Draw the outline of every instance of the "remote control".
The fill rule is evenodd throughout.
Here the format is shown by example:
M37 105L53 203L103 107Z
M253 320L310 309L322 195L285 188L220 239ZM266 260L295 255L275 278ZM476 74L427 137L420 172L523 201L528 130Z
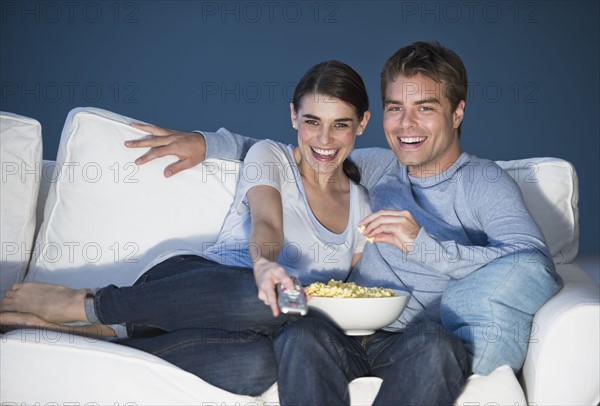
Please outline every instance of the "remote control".
M307 300L302 286L296 277L291 277L296 287L294 290L287 289L283 284L277 284L278 305L281 312L285 314L295 314L303 316L307 314Z

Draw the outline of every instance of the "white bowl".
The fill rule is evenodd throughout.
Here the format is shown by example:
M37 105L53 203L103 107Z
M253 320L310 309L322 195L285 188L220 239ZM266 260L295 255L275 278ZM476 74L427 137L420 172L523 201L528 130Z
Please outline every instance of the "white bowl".
M324 317L334 323L348 335L367 335L371 334L376 330L387 326L396 320L402 312L409 298L408 294L399 293L397 297L369 298L344 298L312 297L308 302L309 314Z

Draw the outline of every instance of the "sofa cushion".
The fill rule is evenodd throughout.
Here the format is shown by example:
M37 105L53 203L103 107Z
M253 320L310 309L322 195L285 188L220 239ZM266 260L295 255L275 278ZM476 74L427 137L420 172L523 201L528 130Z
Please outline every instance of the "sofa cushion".
M496 162L516 180L522 191L526 204L542 231L556 264L562 264L572 262L577 255L579 238L578 200L579 196L577 176L573 165L564 160L556 158L532 158L519 160Z
M125 346L62 333L40 330L15 330L5 335L2 341L3 361L0 365L3 386L2 401L24 404L71 402L101 404L127 404L178 405L277 405L279 401L276 383L259 398L232 394L211 385L199 378L153 355ZM486 376L472 375L468 380L461 394L454 404L458 406L487 405L525 405L526 401L522 390L510 367L503 366ZM355 406L372 405L382 381L379 377L361 377L353 380L349 385L350 405ZM80 372L82 359L94 366L95 380ZM62 367L61 374L53 373L58 362ZM36 382L33 386L21 385L23 381Z
M44 212L44 220L40 229L27 279L76 287L97 287L113 284L119 286L130 285L151 266L177 253L199 253L209 244L213 243L233 199L240 162L211 160L168 179L163 176L164 167L177 157L164 157L138 167L132 162L147 150L124 147L124 141L144 137L145 133L129 125L136 120L103 110L92 108L77 108L70 112L64 125Z
M234 394L211 385L198 377L175 366L151 354L126 346L58 332L31 329L12 331L4 335L0 341L2 356L0 367L2 405L162 405L166 406L181 405L202 405L206 406L237 405L257 406L262 404L259 398Z
M32 249L34 232L36 221L35 214L41 164L42 160L42 143L41 126L39 122L30 118L0 111L0 157L2 184L2 193L0 193L0 244L1 248L0 277L0 298L15 283L21 281L25 273Z

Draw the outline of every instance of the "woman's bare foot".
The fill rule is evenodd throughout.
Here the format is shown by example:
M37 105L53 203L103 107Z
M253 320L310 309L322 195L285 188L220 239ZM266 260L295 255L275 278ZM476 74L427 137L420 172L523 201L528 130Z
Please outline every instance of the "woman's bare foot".
M57 285L34 282L26 282L21 284L15 284L2 300L0 308L0 312L10 312L29 313L38 316L47 322L60 324L70 322L88 322L85 312L84 299L88 289L72 289L61 285Z
M97 338L106 337L115 337L116 333L113 329L106 325L94 324L75 326L53 323L51 323L33 314L26 313L4 312L0 314L0 332L5 333L16 329L31 328L58 332L62 332L71 334Z

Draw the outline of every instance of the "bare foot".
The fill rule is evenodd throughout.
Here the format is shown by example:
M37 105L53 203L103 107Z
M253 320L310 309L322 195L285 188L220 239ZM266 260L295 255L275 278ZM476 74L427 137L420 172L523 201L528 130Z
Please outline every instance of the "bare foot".
M0 310L2 312L11 312L28 313L33 314L48 322L61 324L63 323L80 321L84 323L88 321L85 313L84 300L87 290L85 289L72 289L61 285L57 285L34 282L27 282L20 284L15 284L2 300Z
M53 323L47 321L33 314L26 313L4 312L0 314L0 332L5 333L16 329L31 328L67 333L71 334L97 338L106 337L113 337L117 335L114 330L106 325L94 324L79 326L75 326Z

